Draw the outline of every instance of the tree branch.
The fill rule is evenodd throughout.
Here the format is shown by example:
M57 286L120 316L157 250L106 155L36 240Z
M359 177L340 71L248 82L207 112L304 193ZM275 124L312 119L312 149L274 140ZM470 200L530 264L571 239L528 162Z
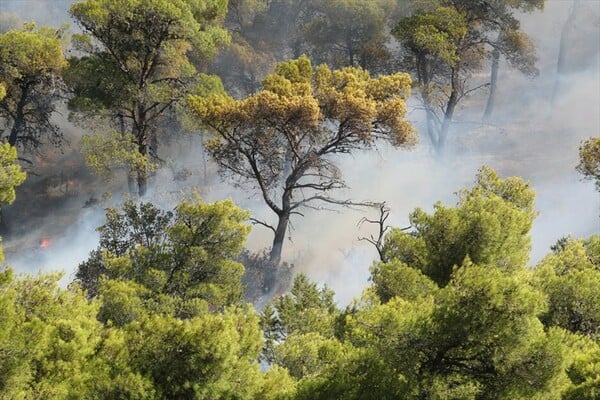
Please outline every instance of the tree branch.
M255 224L257 224L265 227L273 231L273 233L276 233L276 229L272 226L266 223L265 222L252 217L249 220Z

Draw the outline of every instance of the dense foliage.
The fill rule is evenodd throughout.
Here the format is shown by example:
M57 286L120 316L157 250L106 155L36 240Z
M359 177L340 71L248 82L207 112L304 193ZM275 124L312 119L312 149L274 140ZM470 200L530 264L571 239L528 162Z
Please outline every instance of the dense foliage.
M66 76L74 95L69 104L72 110L79 114L100 116L116 125L119 132L135 145L135 152L146 158L156 158L160 123L184 96L191 92L206 77L198 73L195 63L206 63L228 39L228 33L217 25L226 10L226 0L208 0L202 1L182 0L172 1L138 0L119 1L109 0L90 0L73 4L69 12L87 35L75 35L77 49L84 56L71 58ZM146 163L135 163L130 173L136 175L139 195L143 195L147 188L148 169ZM104 128L103 135L109 135L111 131Z
M23 150L39 150L42 144L49 142L59 146L63 135L61 130L51 118L66 89L62 81L62 75L67 65L60 38L64 34L63 30L55 30L47 28L37 29L32 23L22 30L11 30L0 35L0 80L3 84L4 95L0 102L0 118L4 119L7 128L1 136L6 142Z
M491 170L483 167L473 188L460 192L456 207L437 206L432 217L417 209L412 215L413 231L392 231L385 237L384 260L372 264L372 285L346 309L337 308L331 289L319 287L303 275L297 276L290 292L270 302L258 316L252 306L239 303L241 268L233 259L242 246L249 228L243 223L249 215L228 201L206 204L198 200L181 203L173 212L162 211L150 204L126 203L122 210L109 209L101 233L100 246L80 268L75 282L65 290L57 285L59 274L17 278L9 269L0 274L0 398L89 399L517 399L596 399L600 392L600 237L594 236L586 240L562 239L535 269L526 269L534 194L525 182L516 178L501 179Z
M485 117L491 114L500 56L526 75L535 76L535 47L520 27L516 14L541 9L545 0L85 0L72 3L70 14L83 33L68 37L64 29L39 28L0 14L0 117L2 121L0 152L0 207L15 201L15 188L25 180L16 151L39 150L46 141L59 145L63 130L52 119L65 98L74 121L88 133L80 146L90 166L104 175L118 167L127 169L131 191L144 197L152 171L162 160L158 153L161 138L186 129L210 134L203 147L233 183L255 191L275 215L275 223L256 219L229 200L205 203L195 196L167 211L147 202L128 200L118 208L108 208L97 248L80 264L69 287L60 286L61 274L17 275L7 266L0 270L0 400L17 399L265 399L550 400L596 400L600 398L600 237L562 238L536 267L528 266L532 225L536 215L533 190L521 178L502 178L487 166L480 169L473 187L460 191L455 206L436 203L431 214L419 208L410 214L410 228L386 230L382 204L381 237L373 241L381 258L372 263L369 283L361 297L341 309L333 291L298 274L289 291L279 279L292 273L279 261L292 218L324 205L371 205L338 198L337 190L346 188L339 158L386 143L398 148L416 142L415 130L406 117L411 87L415 87L425 107L427 128L434 150L443 151L458 103L476 88L467 86L472 75L491 61L490 94ZM599 138L582 142L577 170L599 187ZM254 254L244 250L250 221L271 229L275 237L269 251ZM244 296L263 301L260 308L243 302ZM253 275L244 278L245 264Z

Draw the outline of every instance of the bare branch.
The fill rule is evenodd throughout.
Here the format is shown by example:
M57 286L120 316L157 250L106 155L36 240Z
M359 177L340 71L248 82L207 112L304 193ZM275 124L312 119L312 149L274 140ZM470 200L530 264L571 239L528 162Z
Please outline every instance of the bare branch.
M461 95L458 97L458 101L459 101L464 97L471 93L484 87L489 87L490 85L490 83L488 82L475 87L466 91Z
M250 220L252 223L256 224L261 225L273 231L274 234L276 231L276 229L272 226L268 224L263 221L251 217Z
M378 225L378 236L375 238L372 234L368 237L359 237L359 240L363 240L373 244L377 251L382 262L387 262L383 252L383 248L384 238L385 234L390 227L384 224L388 218L390 214L390 208L384 202L379 204L379 220L372 220L364 217L356 224L360 227L365 222Z

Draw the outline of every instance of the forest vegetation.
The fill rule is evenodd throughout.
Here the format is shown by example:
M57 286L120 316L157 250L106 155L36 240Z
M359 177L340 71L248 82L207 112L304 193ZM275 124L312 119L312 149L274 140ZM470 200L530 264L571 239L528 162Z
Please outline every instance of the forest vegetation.
M347 195L342 161L387 145L402 155L417 145L419 130L439 163L444 165L457 109L473 92L488 90L479 118L486 123L493 119L501 64L529 77L538 75L536 46L521 28L519 17L544 10L544 0L67 0L58 2L71 16L74 26L46 27L0 12L0 209L21 200L16 189L46 167L39 156L70 145L60 114L82 132L78 146L88 167L106 183L123 178L127 193L111 193L120 200L106 205L97 243L65 286L62 273L19 274L5 263L0 272L0 399L349 399L596 400L600 398L600 232L584 238L562 236L541 260L531 265L532 228L537 215L534 188L521 177L503 177L489 166L480 166L472 184L456 193L455 203L415 209L408 215L409 227L386 225L390 210L383 201L355 199ZM362 219L378 227L378 234L363 239L375 246L379 258L372 261L363 293L347 305L337 303L333 290L292 269L283 250L295 221L328 208L378 208L380 219ZM229 198L205 202L198 193L184 195L170 208L154 203L149 193L162 177L156 172L168 166L166 148L190 134L203 138L197 154L206 152L223 182L243 189L265 206L271 218L241 208ZM600 192L600 137L592 137L580 143L577 172ZM262 251L249 251L247 241L252 229L272 232L271 246ZM424 111L422 130L408 118L410 101ZM565 21L565 33L572 29L573 15ZM574 0L572 14L581 5Z

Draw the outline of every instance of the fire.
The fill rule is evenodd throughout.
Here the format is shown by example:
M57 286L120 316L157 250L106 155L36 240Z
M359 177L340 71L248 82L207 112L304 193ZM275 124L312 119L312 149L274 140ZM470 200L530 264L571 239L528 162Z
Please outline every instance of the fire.
M51 243L50 240L46 239L42 239L44 240L41 240L40 245L41 248L47 248L50 244Z

